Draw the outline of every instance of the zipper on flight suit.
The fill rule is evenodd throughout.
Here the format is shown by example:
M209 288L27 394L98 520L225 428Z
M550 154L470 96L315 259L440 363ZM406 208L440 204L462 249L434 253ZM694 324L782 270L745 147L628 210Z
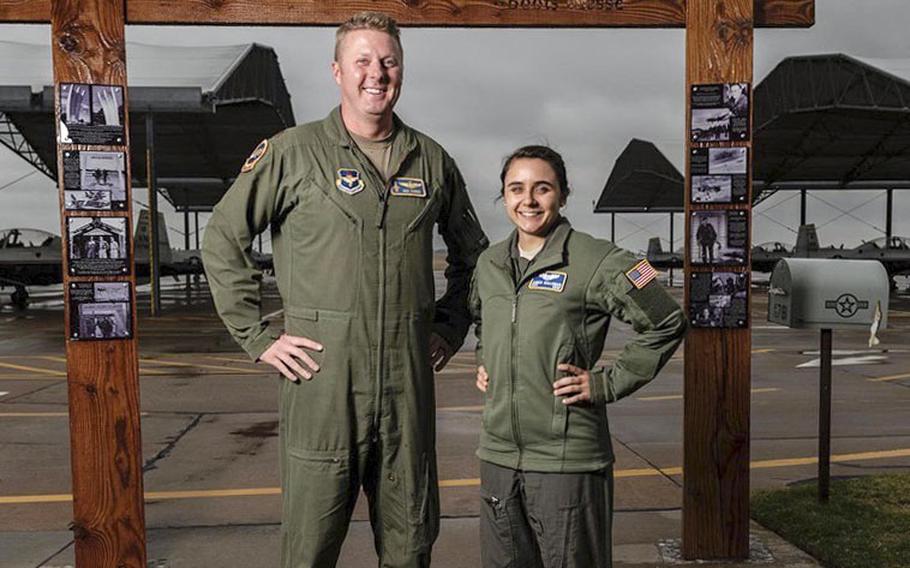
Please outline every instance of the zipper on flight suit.
M373 443L378 442L383 398L382 386L384 373L385 347L385 339L386 271L386 241L385 220L388 207L388 200L390 183L386 183L385 189L379 196L379 205L380 209L377 224L379 235L379 297L377 319L378 334L376 376L376 407L374 413L372 439Z
M512 298L512 313L510 363L510 387L511 401L510 399L512 428L519 454L516 469L521 469L521 465L523 454L523 445L519 423L519 413L517 401L516 390L517 385L515 367L515 363L518 341L517 341L519 329L517 317L517 311L520 294L520 284Z

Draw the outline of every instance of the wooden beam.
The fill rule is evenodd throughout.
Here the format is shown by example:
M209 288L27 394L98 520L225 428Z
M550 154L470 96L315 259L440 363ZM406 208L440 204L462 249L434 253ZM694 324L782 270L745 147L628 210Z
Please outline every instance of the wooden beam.
M86 215L64 210L63 150L100 150L124 152L126 158L127 210L122 212L97 212L101 216L123 218L131 235L131 213L128 121L124 121L123 144L118 146L85 146L61 143L58 125L58 171L63 242L67 371L69 401L75 552L76 565L80 568L146 568L142 462L139 416L139 399L134 268L128 278L116 277L117 281L129 280L132 334L130 339L74 340L69 333L71 319L80 317L70 309L70 289L75 282L103 282L113 280L110 276L69 276L67 217ZM126 88L125 15L123 3L109 0L52 0L52 48L58 123L61 115L60 83L118 85L123 87L124 116L128 116ZM134 258L131 238L129 258Z
M50 23L51 17L51 0L0 0L0 23Z
M404 26L447 27L643 27L684 28L686 0L411 0L403 2L396 0L340 0L336 2L321 0L143 0L125 0L128 24L209 25L228 25L335 26L358 10L378 10L391 14ZM755 27L811 27L815 20L815 0L755 0ZM0 0L0 22L38 23L50 21L50 0Z
M684 373L684 444L683 555L688 559L747 558L749 553L749 495L751 332L750 328L720 329L691 327L685 342ZM686 41L687 155L691 156L692 148L734 146L751 148L751 132L746 142L693 142L690 122L692 85L753 82L753 0L689 0ZM690 290L692 269L692 212L696 210L744 210L751 216L751 187L747 187L747 198L743 205L692 204L691 165L687 159L686 186L686 307L690 306ZM740 269L714 268L715 271L743 270L748 278L750 238L746 238L746 266ZM749 114L754 107L750 99Z

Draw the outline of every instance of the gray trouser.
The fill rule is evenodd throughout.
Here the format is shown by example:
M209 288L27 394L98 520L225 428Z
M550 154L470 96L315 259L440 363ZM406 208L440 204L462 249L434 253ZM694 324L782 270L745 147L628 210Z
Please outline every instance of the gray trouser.
M487 568L612 568L612 512L613 478L612 466L602 471L583 473L543 473L518 471L481 461L481 505L480 522L482 567Z

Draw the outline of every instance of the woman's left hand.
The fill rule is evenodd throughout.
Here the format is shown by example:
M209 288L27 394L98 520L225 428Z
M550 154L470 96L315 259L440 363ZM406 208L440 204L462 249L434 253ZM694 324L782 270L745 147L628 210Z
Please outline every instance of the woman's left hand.
M591 378L588 371L570 364L563 363L557 366L557 370L569 373L569 375L557 380L553 385L553 389L554 396L563 397L562 404L569 405L580 403L587 403L591 401Z

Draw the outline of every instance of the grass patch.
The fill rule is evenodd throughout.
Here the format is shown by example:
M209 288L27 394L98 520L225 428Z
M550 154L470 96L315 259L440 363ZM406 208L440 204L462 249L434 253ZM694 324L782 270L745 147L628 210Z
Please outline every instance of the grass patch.
M779 490L758 492L752 496L752 515L754 519L812 555L829 568L907 568L910 564L910 474L881 475L831 481L830 503L823 506L817 502L817 488L815 483L798 485Z

